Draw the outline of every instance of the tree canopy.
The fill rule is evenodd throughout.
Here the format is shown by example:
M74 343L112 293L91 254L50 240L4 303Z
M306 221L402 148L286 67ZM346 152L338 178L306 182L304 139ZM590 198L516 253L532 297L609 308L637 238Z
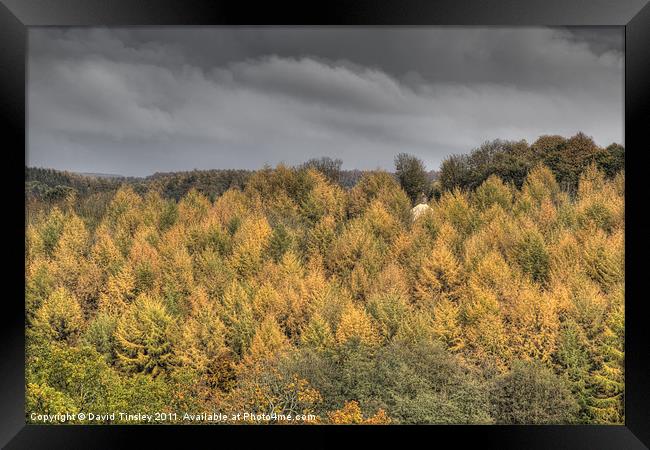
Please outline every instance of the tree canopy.
M199 410L299 415L303 423L364 424L407 423L624 423L624 153L620 145L601 150L583 135L567 138L546 135L534 143L494 141L467 156L449 158L442 166L439 194L427 201L431 210L412 221L410 213L414 196L427 189L422 162L405 154L398 156L398 175L382 171L365 171L352 188L336 182L337 160L321 160L299 168L281 165L245 174L246 182L215 186L197 172L195 181L172 188L142 189L124 181L104 191L104 182L87 186L83 195L69 201L29 197L26 235L27 419L31 412L118 411L130 412ZM56 186L59 175L46 172ZM239 422L259 423L253 416Z

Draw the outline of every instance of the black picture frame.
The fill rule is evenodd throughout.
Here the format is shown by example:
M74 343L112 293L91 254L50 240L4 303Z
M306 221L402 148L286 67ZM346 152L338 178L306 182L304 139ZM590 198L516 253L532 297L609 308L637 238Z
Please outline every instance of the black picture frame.
M650 123L650 7L647 0L350 0L330 0L326 2L252 2L243 0L0 0L0 121L3 131L4 197L13 200L2 220L10 226L2 241L6 275L2 297L0 381L1 416L0 443L4 448L122 448L144 437L149 446L177 441L187 444L191 434L200 434L214 444L224 445L223 435L233 435L242 446L252 436L279 440L287 446L318 447L340 445L349 433L369 435L382 442L397 439L392 445L456 446L471 441L482 446L504 448L633 449L650 447L650 345L643 287L648 246L648 219L644 217L643 154L649 150L644 130ZM625 26L625 121L626 175L626 393L624 426L440 426L339 427L235 426L56 426L26 425L24 407L24 343L24 267L17 262L24 257L24 183L19 177L25 160L27 26L220 25L260 25L446 25L527 26L534 25Z

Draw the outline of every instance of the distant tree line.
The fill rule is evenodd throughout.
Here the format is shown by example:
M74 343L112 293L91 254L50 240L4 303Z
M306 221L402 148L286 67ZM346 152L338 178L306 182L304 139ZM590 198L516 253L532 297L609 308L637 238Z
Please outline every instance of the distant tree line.
M528 174L535 166L542 164L550 169L561 188L571 195L575 195L580 174L592 163L607 177L611 178L624 169L625 151L622 145L614 143L604 148L600 147L589 137L582 133L568 138L555 135L540 136L531 146L525 141L494 140L486 142L468 154L448 156L442 163L439 170L427 170L422 160L407 153L399 153L395 158L395 171L389 174L396 178L413 205L427 201L453 189L474 190L492 175L517 188L521 188ZM115 177L87 176L58 170L26 167L25 187L27 200L33 212L56 204L75 203L84 216L99 220L100 211L119 188L125 184L141 195L153 190L164 198L178 201L193 189L213 201L231 188L244 190L255 170L220 169L157 173L147 177ZM303 173L312 168L324 175L328 181L347 189L353 189L368 171L355 169L343 171L341 159L323 157L311 159L295 168Z
M581 132L568 139L557 135L542 136L530 146L524 141L512 141L496 140L487 142L468 154L451 156L444 160L441 166L438 187L440 191L450 190L457 187L463 189L474 189L492 175L498 175L504 182L513 184L520 189L527 175L533 167L541 163L551 170L561 187L572 194L576 192L580 174L592 163L610 179L624 168L625 155L624 147L618 144L612 144L605 148L597 146L591 138Z

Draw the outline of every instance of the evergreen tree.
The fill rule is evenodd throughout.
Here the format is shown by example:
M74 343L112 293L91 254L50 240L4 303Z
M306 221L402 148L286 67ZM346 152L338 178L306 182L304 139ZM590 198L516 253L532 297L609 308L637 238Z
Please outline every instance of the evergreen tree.
M151 374L154 378L166 372L174 362L174 355L171 340L171 328L173 324L172 318L158 299L150 297L142 293L118 321L116 330L117 352L118 363L121 368L128 373L138 373Z
M72 295L64 288L61 287L52 292L37 311L34 319L33 328L39 335L48 340L61 341L75 343L79 336L84 326L84 322L81 308L76 298Z
M618 303L613 307L606 320L602 333L599 337L598 353L602 359L596 370L589 378L591 395L588 401L588 410L597 423L624 424L624 318L622 303Z

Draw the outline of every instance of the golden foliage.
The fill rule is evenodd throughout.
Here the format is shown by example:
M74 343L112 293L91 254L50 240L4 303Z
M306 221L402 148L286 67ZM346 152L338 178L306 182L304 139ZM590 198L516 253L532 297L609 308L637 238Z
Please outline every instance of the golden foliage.
M477 188L473 194L473 201L480 211L486 210L495 205L497 205L505 209L510 208L512 204L514 196L513 188L511 186L507 186L500 178L495 175L492 175Z
M301 334L301 344L317 350L325 350L331 347L334 343L334 337L328 323L319 315L314 315L309 323Z
M246 278L252 276L261 266L263 254L271 234L271 229L267 221L264 217L251 217L244 218L240 226L233 237L234 248L230 260L230 264L238 275L242 278Z
M419 305L423 307L428 307L446 299L450 300L454 300L458 298L460 289L462 288L463 278L460 266L456 258L446 245L438 245L435 247L430 255L424 257L424 259L421 263L414 286L414 297Z
M207 297L206 291L198 288L190 298L190 308L189 315L182 325L180 331L180 336L177 355L182 364L196 369L200 372L205 372L214 367L217 360L224 358L228 352L225 342L225 334L226 330L218 315L215 302Z
M370 316L360 307L348 304L343 311L336 331L336 341L340 344L345 344L349 342L358 343L370 346L376 346L379 342L379 336Z
M118 321L116 331L116 338L118 346L117 354L120 367L128 373L142 373L151 374L154 378L167 370L174 362L171 333L173 324L173 320L160 301L145 294L141 294L128 308Z
M463 337L463 333L460 322L460 311L458 306L453 302L445 298L436 303L433 314L434 314L432 325L432 329L433 337L443 342L448 349L453 352L461 350L465 345Z
M105 291L100 294L99 303L99 310L103 312L115 314L121 314L134 299L136 295L135 288L135 276L130 266L126 265L116 274L109 277L107 281Z
M46 338L57 341L65 341L70 343L74 343L81 332L84 325L84 321L81 308L76 298L69 293L65 288L61 287L51 293L36 312L34 320L33 326L37 333Z
M560 192L560 188L551 170L544 166L538 165L530 172L525 181L522 190L521 202L527 206L525 207L539 208L544 202L549 201L553 203L557 202Z
M282 357L291 347L286 337L275 320L268 316L259 326L253 338L248 352L244 357L242 361L243 365L246 369L257 366L263 362Z
M496 295L490 289L475 282L470 282L469 297L463 308L462 312L465 320L464 337L468 347L469 354L473 360L489 364L494 364L501 372L508 367L512 357L512 352L506 331L506 326L501 311L501 306Z
M369 172L350 190L342 189L315 170L284 167L256 172L244 190L230 189L212 202L194 189L175 203L150 190L143 198L127 185L117 191L92 224L70 204L29 216L26 232L26 292L27 322L32 340L71 347L91 344L114 372L130 383L177 383L176 401L193 399L199 407L267 413L313 414L330 423L391 423L387 413L376 406L404 402L458 412L448 386L432 383L425 396L410 395L429 383L403 360L383 362L409 379L407 393L392 389L381 402L369 402L351 390L367 391L366 372L390 370L377 364L378 358L392 358L392 351L439 348L467 378L478 372L490 380L511 374L519 360L540 362L570 385L574 396L581 396L582 417L597 423L620 423L623 417L624 369L623 329L625 276L624 173L608 179L593 164L581 175L576 192L563 191L550 170L540 165L531 171L520 190L492 175L472 192L453 190L430 202L431 211L414 222L410 220L410 201L391 173ZM69 399L39 380L30 380L34 402L65 404ZM339 375L346 388L322 383L323 373ZM552 144L555 136L537 142L530 151ZM478 377L470 392L485 390ZM435 370L449 376L445 361ZM388 409L393 421L400 416Z
M357 401L352 400L345 403L341 409L329 413L329 419L331 424L369 424L373 425L388 424L392 421L391 420L383 409L379 409L372 417L364 418L360 407Z
M555 348L557 331L559 324L556 308L557 299L546 292L541 292L532 285L524 284L520 288L506 313L506 317L508 321L508 329L509 341L515 357L524 360L532 359L549 362Z

